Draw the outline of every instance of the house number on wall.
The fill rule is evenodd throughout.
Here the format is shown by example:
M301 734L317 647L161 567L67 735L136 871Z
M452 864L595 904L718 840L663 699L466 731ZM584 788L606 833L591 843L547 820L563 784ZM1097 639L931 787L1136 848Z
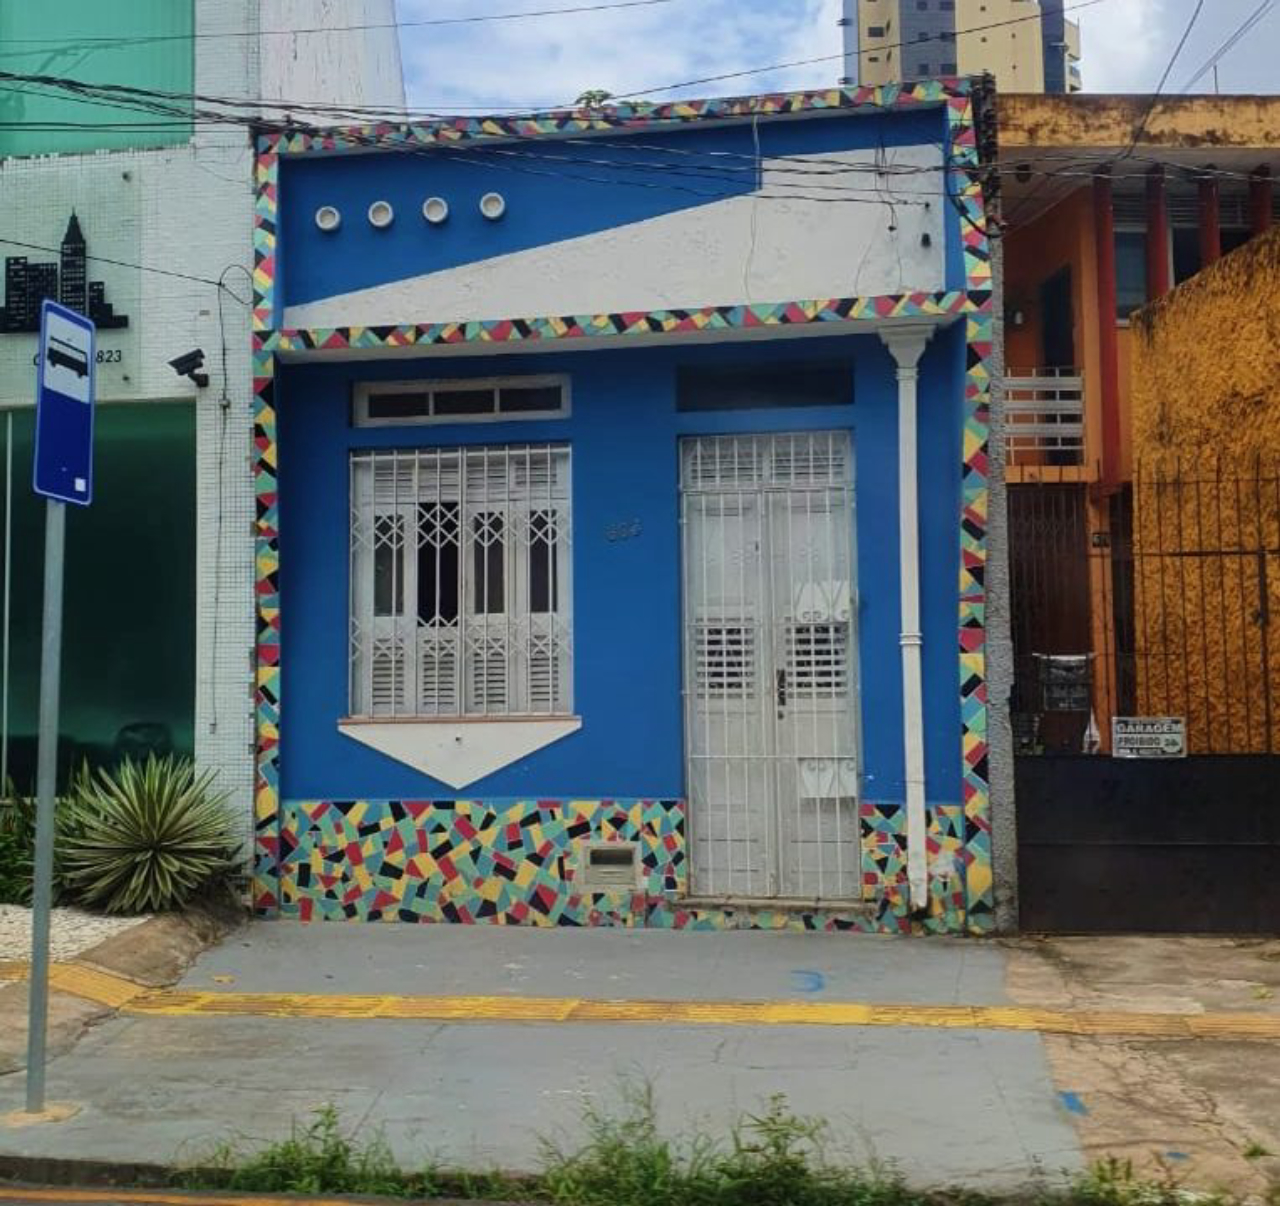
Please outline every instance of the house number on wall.
M606 538L609 542L614 543L634 539L640 536L642 531L642 525L640 519L631 519L608 526L605 531Z
M123 351L120 349L97 349L95 357L95 362L99 364L110 363L122 363L123 359ZM32 358L32 362L33 366L38 365L39 356L37 352Z

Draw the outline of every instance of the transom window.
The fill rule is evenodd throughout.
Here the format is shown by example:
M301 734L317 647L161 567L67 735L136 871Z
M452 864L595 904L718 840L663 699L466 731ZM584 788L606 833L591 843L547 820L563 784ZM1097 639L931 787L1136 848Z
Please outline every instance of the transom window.
M506 421L560 417L569 413L568 378L556 376L522 376L505 378L394 382L367 382L356 385L354 394L353 419L355 426L380 426L487 421Z
M353 716L422 718L571 715L572 635L570 573L570 454L566 445L530 445L354 452L351 461L350 709Z

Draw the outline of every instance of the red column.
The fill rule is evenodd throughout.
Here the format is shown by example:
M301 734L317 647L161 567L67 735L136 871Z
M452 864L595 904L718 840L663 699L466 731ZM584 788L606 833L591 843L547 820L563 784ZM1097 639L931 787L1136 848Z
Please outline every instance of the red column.
M1201 268L1207 267L1221 258L1219 187L1216 175L1211 168L1199 178L1199 236Z
M1093 176L1093 202L1097 271L1097 297L1100 355L1100 393L1102 412L1101 476L1103 487L1119 485L1120 443L1121 437L1117 335L1117 296L1112 182L1109 169L1102 169Z
M1250 223L1252 234L1256 236L1265 233L1271 225L1273 209L1273 183L1269 166L1261 166L1251 174L1249 195Z
M1168 208L1163 167L1155 167L1150 170L1146 179L1147 255L1147 301L1155 300L1170 291L1171 285Z

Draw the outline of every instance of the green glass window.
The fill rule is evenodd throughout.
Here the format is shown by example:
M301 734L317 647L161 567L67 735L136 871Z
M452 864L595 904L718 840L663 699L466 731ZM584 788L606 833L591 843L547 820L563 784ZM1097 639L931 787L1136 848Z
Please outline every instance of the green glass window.
M13 73L50 76L187 95L194 91L194 0L129 0L128 4L88 0L62 0L56 5L26 1L0 4L0 68ZM184 114L157 115L133 107L81 98L59 87L13 84L0 91L0 157L175 145L191 138L191 122Z
M193 753L195 685L195 412L190 404L100 405L96 416L95 499L89 508L68 507L61 694L60 778L84 760L98 766L149 752ZM10 662L8 688L7 770L20 790L33 788L35 773L45 507L31 491L33 411L12 411ZM3 515L8 415L0 412L0 511ZM0 554L0 588L5 562Z

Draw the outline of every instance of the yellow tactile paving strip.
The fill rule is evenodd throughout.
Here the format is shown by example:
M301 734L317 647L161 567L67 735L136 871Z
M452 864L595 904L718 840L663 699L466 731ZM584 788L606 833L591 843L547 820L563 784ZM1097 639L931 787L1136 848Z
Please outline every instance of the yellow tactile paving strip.
M160 1016L244 1016L290 1018L333 1018L465 1022L639 1024L751 1026L898 1027L1005 1030L1082 1035L1119 1035L1158 1038L1280 1039L1280 1015L1232 1014L1200 1015L1127 1012L1068 1011L998 1006L897 1005L845 1002L595 1000L576 998L340 996L166 991L140 995L124 1007L127 1013Z
M50 970L50 988L115 1009L120 1009L140 995L149 991L146 987L126 978L83 963L52 963ZM7 961L0 964L0 980L24 980L29 973L29 963L22 961Z
M1280 1041L1280 1013L1176 1013L1070 1010L1009 1006L961 1006L828 1001L606 1000L566 997L336 995L149 989L131 980L82 963L54 964L50 978L54 988L136 1016L308 1018L439 1021L443 1022L639 1024L749 1026L901 1027L1021 1031L1075 1035ZM26 975L25 964L6 964L0 974L16 978Z

